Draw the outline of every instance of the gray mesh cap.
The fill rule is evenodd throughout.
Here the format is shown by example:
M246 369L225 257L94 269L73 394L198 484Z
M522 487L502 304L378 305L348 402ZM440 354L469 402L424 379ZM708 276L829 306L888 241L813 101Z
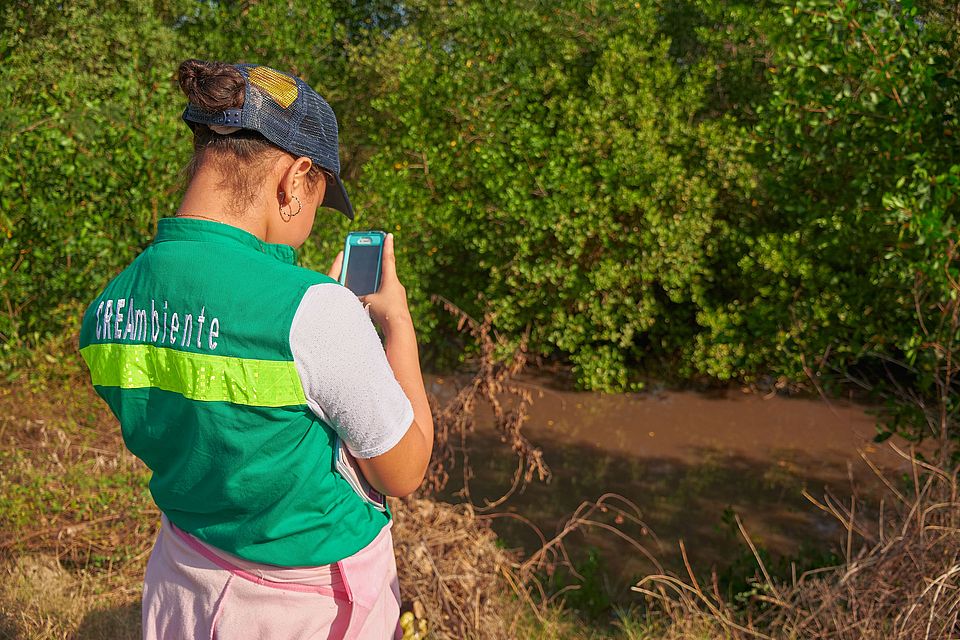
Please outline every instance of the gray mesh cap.
M302 80L264 66L247 64L233 65L246 80L244 107L215 112L206 111L189 102L182 116L185 122L223 127L237 127L258 132L281 149L298 157L308 157L318 166L331 172L335 177L334 184L328 184L321 205L338 210L352 220L354 212L341 179L338 149L338 127L334 112L326 101Z

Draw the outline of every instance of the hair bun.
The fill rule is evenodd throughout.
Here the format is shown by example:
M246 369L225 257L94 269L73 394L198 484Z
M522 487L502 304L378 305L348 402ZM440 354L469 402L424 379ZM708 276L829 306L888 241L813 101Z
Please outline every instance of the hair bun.
M178 79L179 85L189 102L206 111L216 112L244 106L245 80L238 70L230 64L189 59L181 63L178 70Z

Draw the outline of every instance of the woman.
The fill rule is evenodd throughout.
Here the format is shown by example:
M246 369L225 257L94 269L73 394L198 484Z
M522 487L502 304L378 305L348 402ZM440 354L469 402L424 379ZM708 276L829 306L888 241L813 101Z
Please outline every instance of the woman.
M160 221L155 241L105 288L84 315L80 346L97 390L118 417L127 447L151 468L150 491L162 513L161 529L147 567L143 599L144 638L388 638L398 634L399 596L388 513L355 493L333 465L338 438L350 450L367 480L385 495L408 495L421 483L432 449L433 425L419 367L416 338L403 288L396 275L392 235L385 241L381 289L361 301L337 282L343 257L338 255L328 276L295 266L295 250L308 238L319 205L336 208L352 219L353 212L339 176L337 124L330 106L301 80L263 66L184 61L178 79L189 103L182 117L195 133L189 185L175 217ZM385 349L371 321L384 335Z

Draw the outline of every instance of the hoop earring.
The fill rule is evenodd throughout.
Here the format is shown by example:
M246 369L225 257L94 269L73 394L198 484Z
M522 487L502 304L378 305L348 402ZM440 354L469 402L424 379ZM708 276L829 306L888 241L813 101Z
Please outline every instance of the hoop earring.
M280 205L279 211L281 218L284 222L288 222L302 211L302 203L299 198L295 195L291 195L291 198L297 201L298 205L298 209L297 212L288 212L285 218L283 210L284 205Z

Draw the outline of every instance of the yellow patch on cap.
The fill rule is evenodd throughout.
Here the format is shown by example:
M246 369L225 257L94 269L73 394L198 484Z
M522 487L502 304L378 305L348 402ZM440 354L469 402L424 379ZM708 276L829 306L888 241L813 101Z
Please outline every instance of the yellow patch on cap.
M249 70L249 79L250 83L263 91L282 107L287 109L298 97L297 85L292 78L267 67L259 66Z

